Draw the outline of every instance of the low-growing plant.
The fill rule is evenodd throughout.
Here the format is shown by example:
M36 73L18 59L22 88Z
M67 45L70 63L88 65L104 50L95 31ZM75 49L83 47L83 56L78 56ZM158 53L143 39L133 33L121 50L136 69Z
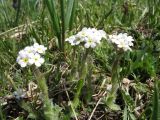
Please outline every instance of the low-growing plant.
M0 93L0 119L5 120L9 119L24 120L30 119L33 120L69 120L73 119L78 120L104 120L108 119L117 120L121 119L126 120L144 120L148 119L159 120L159 35L160 33L158 20L159 20L160 11L158 6L160 2L159 0L150 1L144 0L139 1L123 0L115 1L117 0L79 0L30 0L26 1L18 0L8 1L0 0L0 10L2 14L0 16L0 39Z

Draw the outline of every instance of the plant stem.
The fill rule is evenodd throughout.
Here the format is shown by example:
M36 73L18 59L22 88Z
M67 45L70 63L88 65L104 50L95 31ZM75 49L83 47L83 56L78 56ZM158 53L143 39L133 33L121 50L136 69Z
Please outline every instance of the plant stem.
M44 113L46 120L53 120L54 116L53 118L54 115L52 114L54 114L52 108L53 110L53 105L49 98L48 89L48 87L45 80L44 73L43 75L37 67L34 71L34 73L36 77L37 82L44 96L43 99L44 97L44 105L45 103L44 108Z
M109 108L115 110L120 110L120 107L117 105L115 103L117 90L119 86L119 80L117 79L120 79L119 74L119 62L121 57L121 53L119 51L117 55L117 56L114 61L113 63L112 70L111 81L112 87L110 93L108 95L106 100L108 100L106 102Z
M37 82L45 97L45 99L49 99L48 96L48 87L47 87L45 79L43 75L39 70L40 69L35 69L34 73L35 73L36 78Z
M79 75L80 79L84 79L85 77L85 71L87 70L84 69L86 65L86 61L88 54L90 50L86 49L86 51L82 58L80 66L80 71L79 72L80 74Z
M79 97L81 93L81 90L84 85L86 76L86 70L85 69L87 56L89 52L90 51L86 49L86 51L82 58L81 64L80 64L79 79L77 86L77 90L75 96L74 95L73 105L75 109L76 109L79 103Z
M64 83L64 87L66 94L71 106L71 109L73 112L75 119L78 120L75 110L71 101L67 90L65 85Z
M120 56L118 55L113 64L112 69L112 73L111 78L112 88L110 94L114 96L115 96L116 93L118 88L118 80L119 72L118 74L119 62Z
M69 79L71 82L75 77L75 75L77 71L77 65L78 61L74 58L76 58L76 46L75 48L74 46L72 55L71 58L72 56L71 61L71 71Z

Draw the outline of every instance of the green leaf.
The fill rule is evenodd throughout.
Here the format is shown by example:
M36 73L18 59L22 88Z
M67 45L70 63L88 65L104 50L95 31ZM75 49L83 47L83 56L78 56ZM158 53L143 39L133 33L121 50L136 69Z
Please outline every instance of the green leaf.
M46 108L44 109L48 109L50 110L45 110L44 112L46 120L53 120L54 117L54 120L62 120L60 118L61 116L60 115L62 108L57 105L53 105L52 101L49 101L48 106L49 104L50 106L50 108ZM46 107L47 105L43 105Z
M125 106L123 114L123 120L136 120L136 118L134 114L129 111L128 110L127 106Z
M5 120L5 117L3 113L1 103L0 104L0 118L1 120ZM0 100L0 102L1 102L1 101Z
M67 4L67 8L65 20L65 26L66 30L67 28L72 26L73 22L73 20L75 15L75 11L77 4L78 1L76 0L68 0ZM70 22L71 20L72 22ZM69 25L70 25L70 26L69 27Z
M147 85L140 82L136 83L138 84L133 84L133 88L134 87L136 91L145 93L146 92L150 91L149 90Z
M125 106L123 114L123 120L128 120L128 114L127 107Z
M116 110L121 110L120 106L114 103L115 97L116 96L109 96L106 98L106 102L105 102L108 107L113 110L118 111Z
M52 26L54 27L52 27L55 33L58 38L59 40L60 38L60 31L59 20L58 22L59 19L58 14L57 16L55 5L55 1L53 0L44 0L45 4L46 3L50 16L52 21Z
M77 89L73 102L73 107L76 108L79 104L79 98L81 91L82 88L84 83L84 80L79 80L77 85Z
M154 89L153 103L153 109L152 116L151 120L160 120L160 102L159 95L158 82L159 81L155 80Z
M76 22L76 18L75 20L76 16L75 18L76 14L76 9L78 6L78 0L75 0L72 11L72 14L69 25L69 29L71 30L74 22Z
M135 114L130 113L129 115L131 119L132 120L137 120L135 116L133 115Z
M32 119L36 119L37 118L35 114L31 113L29 113L28 118Z
M113 104L108 104L108 107L111 109L116 111L121 110L120 106L116 104L112 103Z
M23 117L18 117L14 120L24 120Z

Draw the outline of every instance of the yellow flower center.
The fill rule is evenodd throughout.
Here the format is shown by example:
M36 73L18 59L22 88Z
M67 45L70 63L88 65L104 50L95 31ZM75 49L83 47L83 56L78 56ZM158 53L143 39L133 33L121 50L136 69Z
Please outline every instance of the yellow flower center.
M93 42L91 38L90 40L89 38L88 43L92 43Z
M23 62L27 63L28 62L28 58L24 58L23 61Z
M37 49L40 51L43 49L39 48Z
M35 58L35 61L38 61L38 58Z

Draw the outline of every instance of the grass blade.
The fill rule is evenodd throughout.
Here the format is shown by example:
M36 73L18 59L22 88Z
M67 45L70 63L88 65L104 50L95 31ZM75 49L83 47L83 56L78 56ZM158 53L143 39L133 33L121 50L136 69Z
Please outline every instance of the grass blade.
M72 14L69 25L69 29L73 29L72 28L74 22L72 21L77 21L75 19L76 9L78 6L78 2L79 1L75 0L74 3L72 11Z
M71 26L72 26L73 22L73 19L75 15L75 11L77 4L77 0L68 0L67 7L66 15L65 22L66 23L65 26L66 29ZM71 23L71 21L72 21L72 22Z
M65 1L64 0L60 0L61 14L61 41L62 45L60 46L62 47L61 50L64 51L64 47L65 35L65 8L64 4L65 6Z
M158 81L156 79L154 86L154 91L153 104L153 111L151 120L160 120L160 106L159 93L158 85Z
M19 16L21 11L20 12L21 6L21 0L16 1L18 2L18 7L16 11L18 11L16 13L16 17L14 26L17 26L19 21L20 16L19 18Z
M52 0L44 0L44 1L46 4L51 18L52 22L52 26L56 36L57 36L57 37L59 41L59 46L61 49L61 41L60 28L58 19L59 19L55 9L55 2Z

